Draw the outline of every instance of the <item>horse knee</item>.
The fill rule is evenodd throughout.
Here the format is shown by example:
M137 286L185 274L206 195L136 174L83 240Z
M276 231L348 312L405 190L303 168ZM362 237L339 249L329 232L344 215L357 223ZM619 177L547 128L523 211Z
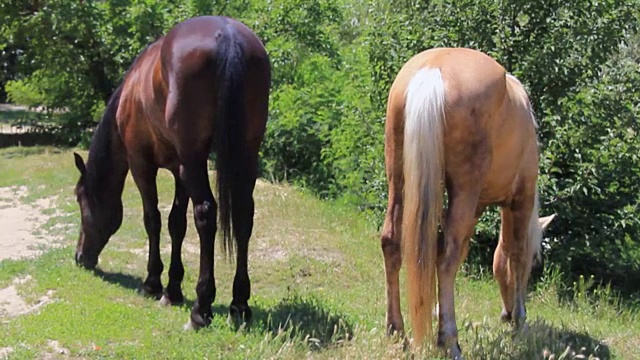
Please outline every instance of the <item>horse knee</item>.
M384 229L381 235L381 247L384 254L386 255L388 254L393 255L400 252L400 242L394 239L394 235L391 229Z
M208 201L204 200L201 204L194 205L194 215L197 228L202 228L211 225L216 225L217 204L213 201Z

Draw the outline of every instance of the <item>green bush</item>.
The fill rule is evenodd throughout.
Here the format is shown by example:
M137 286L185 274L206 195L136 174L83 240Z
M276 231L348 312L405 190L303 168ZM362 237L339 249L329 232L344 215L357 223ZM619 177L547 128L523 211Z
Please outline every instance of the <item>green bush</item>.
M35 74L30 78L8 81L5 86L9 102L20 104L27 104L31 106L38 106L45 103L45 95L41 90L37 83L37 81L32 80L38 74Z
M563 265L563 269L573 274L596 275L599 280L612 283L616 288L634 289L640 280L640 220L638 216L640 201L640 147L639 130L640 106L638 94L640 87L640 66L636 61L615 59L607 66L600 79L583 87L576 95L560 101L560 110L556 115L547 117L547 122L554 130L554 137L546 143L543 167L543 197L548 200L546 208L559 214L557 223L549 230L549 260Z
M595 279L628 289L640 279L640 222L637 215L640 190L637 178L640 173L638 125L640 85L638 21L640 5L639 0L470 1L428 1L404 0L356 2L347 0L215 1L189 0L180 2L136 0L111 0L96 2L52 0L38 2L18 1L0 3L0 49L3 57L18 61L11 75L3 66L2 79L15 79L6 86L12 101L42 106L61 115L47 119L58 123L69 142L87 141L87 130L94 126L106 101L134 57L149 43L182 19L201 14L226 14L244 21L263 39L271 58L273 74L269 121L262 153L262 170L270 179L296 182L324 197L345 199L369 214L374 223L381 224L386 206L387 187L384 168L384 117L389 87L401 66L419 51L438 46L459 46L475 48L490 54L523 81L530 93L540 126L541 160L540 164L541 215L559 214L547 233L544 256L571 275L594 274ZM497 211L488 211L482 219L468 255L473 268L489 268L499 229Z

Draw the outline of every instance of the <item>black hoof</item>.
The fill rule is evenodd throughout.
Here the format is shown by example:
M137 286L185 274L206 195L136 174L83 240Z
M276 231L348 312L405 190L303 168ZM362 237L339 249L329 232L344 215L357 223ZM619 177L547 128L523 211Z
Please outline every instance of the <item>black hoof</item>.
M464 360L464 358L462 354L461 348L458 342L456 340L456 343L452 346L447 349L446 350L446 356L451 359L454 360Z
M140 293L146 297L152 298L157 300L160 299L163 294L162 286L161 283L147 280L142 286L140 290Z
M80 266L87 270L95 270L98 262L98 258L92 259L94 258L91 259L85 256L81 253L76 253L75 257L76 265Z
M438 334L436 344L439 348L445 351L447 357L454 360L463 360L461 348L458 341L457 342L457 337L453 339L449 337L448 339L442 331L439 331Z
M160 300L159 301L160 305L167 306L173 306L182 305L184 302L184 298L183 294L180 290L176 291L170 291L169 289L165 289Z
M252 317L252 311L248 305L236 305L232 304L229 309L229 321L234 323L237 326L241 326L242 324L249 323Z
M178 306L184 304L184 298L181 293L179 297L175 295L172 296L168 295L165 291L159 301L159 304L163 306Z
M212 313L202 315L197 313L192 312L190 316L190 320L184 327L185 330L198 330L207 326L211 323Z
M400 337L404 336L404 331L402 327L394 325L395 324L389 324L387 328L386 335L389 337L394 337L398 336Z

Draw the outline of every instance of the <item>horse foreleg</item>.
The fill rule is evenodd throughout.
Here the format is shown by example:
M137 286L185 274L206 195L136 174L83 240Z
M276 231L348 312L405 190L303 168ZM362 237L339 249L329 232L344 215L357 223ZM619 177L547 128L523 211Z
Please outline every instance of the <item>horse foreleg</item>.
M214 241L217 228L217 205L213 197L208 178L206 156L202 157L195 156L184 156L189 162L181 166L180 176L193 202L194 218L200 241L200 264L198 281L196 287L197 298L192 309L189 323L185 328L197 329L209 325L212 317L212 311L211 306L215 298L216 290L214 275Z
M509 277L512 282L512 293L508 295L512 298L511 319L516 328L520 328L526 322L526 315L525 298L527 285L530 274L533 258L530 252L529 237L529 227L531 220L532 211L534 199L534 195L519 197L513 203L510 208L503 211L512 218L511 239L507 252ZM539 226L536 218L532 225Z
M180 179L179 174L174 174L175 184L175 193L172 208L169 217L169 222L168 227L172 242L171 261L169 271L169 281L162 298L160 302L164 305L173 305L180 304L185 300L181 289L181 285L184 275L184 268L181 257L181 250L186 231L187 222L186 215L189 199L188 195Z
M506 250L512 243L512 231L513 225L511 212L506 209L501 209L501 228L499 241L494 254L493 267L494 276L499 285L503 304L501 315L501 320L509 323L512 319L512 313L514 300L513 289L513 278L509 276L508 265L508 259Z
M256 176L252 170L247 174L243 174L240 178L238 183L234 185L232 200L233 204L232 213L232 225L237 247L236 270L234 278L232 294L233 298L229 310L230 319L237 323L247 322L251 319L252 313L248 303L251 291L250 280L248 273L248 245L252 232L254 220L254 204L253 193Z
M162 289L161 276L163 269L163 265L160 254L160 244L161 216L158 207L158 201L156 183L156 179L158 168L146 163L139 163L130 160L131 170L132 175L142 197L145 229L147 233L149 242L148 265L147 264L148 275L142 286L142 291L145 295L158 298L162 295Z
M463 261L467 251L469 236L472 232L476 221L475 213L478 200L477 196L465 195L450 195L457 192L450 191L449 205L444 226L444 241L438 245L438 266L437 270L438 282L438 334L437 345L446 350L452 359L461 359L462 355L458 340L458 334L455 315L454 300L454 293L455 277L460 265Z

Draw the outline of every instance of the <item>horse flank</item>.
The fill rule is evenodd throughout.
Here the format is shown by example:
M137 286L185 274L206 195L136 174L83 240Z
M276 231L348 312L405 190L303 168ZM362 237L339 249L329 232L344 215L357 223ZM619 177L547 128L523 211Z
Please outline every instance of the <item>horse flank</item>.
M540 261L540 254L543 230L539 220L539 193L537 188L535 194L534 206L528 227L528 236L530 256ZM537 130L538 126L529 97L522 83L513 74L506 74L508 89L514 92L520 98L524 105L528 110L531 121Z
M432 337L431 316L436 290L437 233L442 214L443 203L444 151L443 135L444 123L445 90L440 70L436 68L431 69L425 68L417 72L410 81L406 92L404 139L404 202L402 232L403 253L407 263L408 285L408 296L411 320L414 332L414 341L421 343L426 336Z

